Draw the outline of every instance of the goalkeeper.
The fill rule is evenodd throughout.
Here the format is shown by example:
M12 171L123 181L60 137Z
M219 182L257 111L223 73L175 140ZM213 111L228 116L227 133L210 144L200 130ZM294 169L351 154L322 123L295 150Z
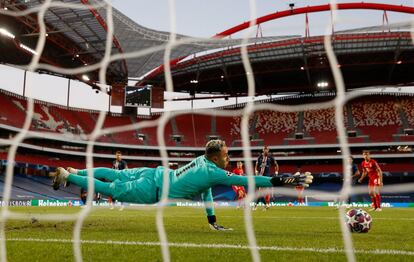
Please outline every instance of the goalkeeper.
M207 143L204 156L198 157L184 166L176 170L168 170L167 173L169 177L170 185L168 196L169 199L193 199L194 196L201 194L201 197L205 204L208 222L213 230L226 230L228 229L216 224L216 220L213 203L212 191L211 187L217 185L229 185L248 186L248 181L247 177L235 175L223 169L229 164L228 148L223 140L212 140ZM106 168L94 168L93 171L95 191L110 196L119 201L133 203L152 204L158 202L162 194L164 167L160 166L156 168L135 168L131 169L117 170ZM309 173L305 173L286 178L257 176L253 177L257 187L269 187L289 185L294 186L302 185L306 187L311 183L313 178ZM53 182L53 188L56 190L67 181L84 188L88 188L88 170L79 170L72 168L66 169L58 167ZM97 179L105 179L110 182L103 182Z

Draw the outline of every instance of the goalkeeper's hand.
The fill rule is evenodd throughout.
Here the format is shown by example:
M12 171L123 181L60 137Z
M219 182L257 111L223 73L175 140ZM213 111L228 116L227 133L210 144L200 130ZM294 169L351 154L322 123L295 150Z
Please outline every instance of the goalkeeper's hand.
M228 228L221 226L216 223L216 216L214 215L212 216L207 216L209 225L212 230L223 231L230 231L234 230L232 228Z
M279 186L298 186L309 187L309 184L311 184L313 179L313 177L310 172L306 172L302 174L298 172L291 177L282 177L284 178L278 177L274 177L270 180L273 185L274 186L278 187Z

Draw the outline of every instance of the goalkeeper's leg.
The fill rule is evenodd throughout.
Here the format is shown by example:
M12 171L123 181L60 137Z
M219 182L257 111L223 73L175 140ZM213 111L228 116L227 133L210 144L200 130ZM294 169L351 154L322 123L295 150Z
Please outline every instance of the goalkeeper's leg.
M94 178L99 179L104 179L111 182L115 181L116 179L120 179L120 171L114 169L106 168L93 168L91 170ZM74 174L80 176L84 176L82 177L88 176L88 169L79 170L72 168L68 168L69 173Z
M53 181L53 189L58 190L61 184L65 183L67 181L86 189L88 188L88 177L72 174L71 174L63 168L60 167L56 169L56 174ZM95 178L94 177L93 181L96 193L97 192L102 193L109 196L113 196L116 192L116 187L114 186L110 186L114 183L103 182Z
M94 179L93 182L95 191L105 195L112 196L114 195L115 191L115 187L110 187L111 183L105 182L103 182L97 179ZM88 178L72 174L70 174L67 178L68 181L83 188L88 189Z
M95 190L97 192L113 197L113 199L125 202L138 203L143 203L152 204L158 202L158 190L153 179L143 176L138 179L127 181L116 180L113 182L103 182L96 179L93 179ZM71 182L83 188L88 189L88 177L71 174L63 168L59 167L56 171L56 174L53 181L53 189L58 190L60 186L67 181ZM154 173L154 169L147 169L147 171Z
M92 169L93 173L93 177L99 179L104 179L111 182L118 180L125 182L139 179L143 174L147 174L148 172L152 172L153 168L148 168L144 167L142 168L134 168L128 169L118 170L107 168L94 168ZM70 173L75 174L82 176L86 176L88 175L88 171L87 169L79 170L73 168L69 168L67 169Z

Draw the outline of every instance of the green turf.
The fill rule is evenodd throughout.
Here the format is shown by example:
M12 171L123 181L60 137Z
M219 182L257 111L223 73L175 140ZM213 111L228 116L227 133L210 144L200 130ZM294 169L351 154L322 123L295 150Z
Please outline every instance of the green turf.
M275 247L309 248L325 250L330 248L343 249L342 237L338 220L338 211L328 207L274 207L265 212L258 210L253 213L255 230L258 246ZM165 210L165 224L169 242L178 243L248 245L244 226L243 211L232 208L217 209L218 223L234 228L234 231L226 232L211 231L207 225L203 209L171 207ZM357 261L414 261L414 209L394 209L385 209L380 213L371 212L374 221L372 230L366 234L352 234L355 248L360 251L387 250L410 251L412 255L356 253ZM21 239L72 239L74 222L44 222L17 221L9 220L6 225L6 238L19 238L19 241L7 241L8 261L74 261L72 243L22 241ZM92 212L85 222L82 231L82 240L142 242L159 242L155 221L155 210L104 210L100 209ZM160 246L120 245L108 243L83 243L82 248L83 261L162 261ZM251 257L249 250L241 248L170 247L172 261L250 261ZM346 261L346 255L341 252L324 253L312 251L260 250L262 261ZM11 208L12 211L31 213L71 213L78 212L80 208L50 207L28 207L24 208Z

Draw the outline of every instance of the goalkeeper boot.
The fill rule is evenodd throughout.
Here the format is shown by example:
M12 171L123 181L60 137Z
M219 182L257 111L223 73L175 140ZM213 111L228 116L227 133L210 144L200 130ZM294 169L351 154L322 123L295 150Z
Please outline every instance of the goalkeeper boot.
M56 170L56 172L53 181L52 186L54 190L58 190L60 187L60 185L65 183L67 179L68 175L69 177L69 172L64 169L65 168L59 167Z
M234 229L230 228L227 228L223 226L221 226L215 223L211 224L209 224L209 225L212 230L221 231L231 231Z

